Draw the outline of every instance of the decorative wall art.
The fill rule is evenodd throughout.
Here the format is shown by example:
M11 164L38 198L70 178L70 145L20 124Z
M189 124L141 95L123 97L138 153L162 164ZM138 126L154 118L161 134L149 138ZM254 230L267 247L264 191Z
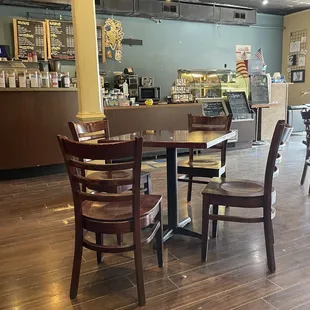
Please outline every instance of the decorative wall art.
M305 55L307 55L307 30L294 31L290 35L290 40L289 53L287 63L287 68L288 76L287 80L296 83L300 83L304 82L304 74L306 63L306 59ZM294 82L293 80L294 77Z
M301 70L292 70L291 73L291 82L294 83L301 83L305 82L305 70L303 69Z
M122 56L122 42L124 35L121 22L114 19L109 18L105 21L104 28L103 26L104 30L105 52L103 57L103 62L106 62L107 59L111 59L113 58L119 62L121 62Z

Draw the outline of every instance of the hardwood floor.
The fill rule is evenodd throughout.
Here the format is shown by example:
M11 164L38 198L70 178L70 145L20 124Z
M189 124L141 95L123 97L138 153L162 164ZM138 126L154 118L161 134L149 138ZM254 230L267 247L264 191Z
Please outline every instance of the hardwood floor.
M262 224L219 223L218 239L210 241L208 260L205 264L200 261L200 241L189 237L175 236L165 244L164 259L165 265L162 270L157 267L156 252L149 246L144 248L144 262L147 302L145 309L270 310L306 310L310 309L310 198L308 194L308 180L303 187L299 185L305 154L305 146L301 143L303 136L293 136L283 154L283 161L280 165L280 174L274 183L277 190L276 216L274 223L277 272L272 275L267 272L263 230ZM67 309L84 310L107 309L137 309L136 283L134 269L133 253L118 255L105 254L102 264L98 266L96 262L96 253L84 249L79 291L77 299L72 302L69 298L69 287L73 257L74 223L72 201L68 180L65 174L0 182L0 309ZM228 176L259 180L263 178L268 147L260 147L248 150L230 151L227 158ZM186 183L179 185L179 199L181 203L181 217L189 215L194 219L190 226L194 230L201 232L201 192L205 185L194 184L191 204L186 205ZM152 161L144 164L144 168L151 170L153 178L153 192L164 195L164 213L166 217L166 181L165 168L162 162ZM235 215L249 211L231 208L227 209L221 208L220 212L228 212ZM115 242L117 238L113 236L109 242ZM126 236L125 241L131 238Z

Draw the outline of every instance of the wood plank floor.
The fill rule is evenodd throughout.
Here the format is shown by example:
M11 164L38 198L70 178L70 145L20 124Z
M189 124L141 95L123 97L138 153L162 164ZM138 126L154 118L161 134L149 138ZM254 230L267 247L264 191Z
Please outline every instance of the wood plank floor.
M309 181L302 188L299 184L305 153L305 146L301 144L302 136L293 136L283 154L283 161L280 166L280 174L274 183L277 190L277 215L274 221L277 272L273 275L269 274L266 267L263 230L261 224L220 223L218 239L210 241L208 261L204 264L200 262L200 244L198 240L187 237L174 237L165 244L164 258L165 264L163 269L157 268L156 254L150 245L144 248L144 262L147 302L145 309L270 310L310 310L310 198L308 194ZM72 302L68 296L72 263L74 233L72 200L68 181L65 174L0 182L0 309L67 309L84 310L107 309L137 309L137 302L135 272L132 252L122 255L105 255L103 264L97 266L95 252L84 250L79 292L77 299ZM232 151L228 152L228 176L258 180L263 178L268 147L261 147L248 150ZM180 184L179 197L181 208L181 217L190 215L194 221L190 225L193 230L201 232L201 192L204 185L194 185L193 200L190 205L186 205L186 184ZM153 192L164 195L164 212L166 217L166 185L164 164L158 163L159 168L154 169L155 161L143 165L151 169L153 177ZM245 210L229 209L225 211L235 215Z

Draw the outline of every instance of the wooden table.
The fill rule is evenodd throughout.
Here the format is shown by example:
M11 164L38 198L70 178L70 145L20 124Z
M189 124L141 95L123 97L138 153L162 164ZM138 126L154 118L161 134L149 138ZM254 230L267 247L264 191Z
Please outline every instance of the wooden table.
M164 225L164 241L168 240L173 234L178 234L201 238L201 234L189 230L184 228L187 224L191 222L191 218L189 217L181 221L179 220L178 197L177 164L177 148L200 149L206 149L230 139L234 137L234 132L204 132L200 131L190 132L186 130L165 131L161 130L156 131L152 130L147 131L118 136L109 138L115 140L131 140L137 137L144 137L143 145L146 147L159 147L166 148L167 162L166 168L167 170L167 181L168 215L168 225Z

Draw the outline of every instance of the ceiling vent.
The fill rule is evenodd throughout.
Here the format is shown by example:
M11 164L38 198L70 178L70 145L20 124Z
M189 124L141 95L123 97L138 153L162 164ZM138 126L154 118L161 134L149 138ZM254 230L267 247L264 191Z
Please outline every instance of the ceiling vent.
M155 17L165 19L175 19L179 17L179 2L171 1L169 2L165 1L143 0L139 0L137 5L136 8L136 14L143 17Z

